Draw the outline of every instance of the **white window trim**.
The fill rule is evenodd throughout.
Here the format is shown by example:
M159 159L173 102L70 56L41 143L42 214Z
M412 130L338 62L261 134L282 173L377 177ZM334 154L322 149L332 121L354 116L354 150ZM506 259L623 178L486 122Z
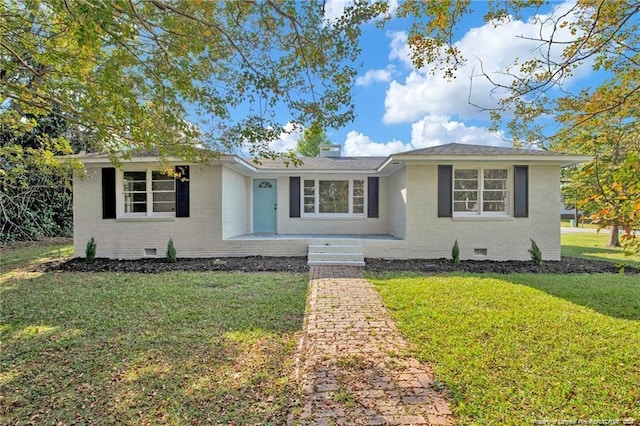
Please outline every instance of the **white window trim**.
M365 177L332 177L332 178L313 176L301 177L300 194L300 206L301 218L367 218L368 193L368 179ZM349 186L348 213L319 213L319 181L348 181ZM304 211L304 182L309 180L314 180L314 213L308 213ZM354 181L359 180L363 181L363 213L353 213L353 201Z
M141 166L139 167L128 167L124 169L119 169L116 175L116 200L117 210L116 219L122 219L167 218L176 218L176 212L153 212L152 172L157 171L157 168L151 167ZM146 189L147 197L147 212L125 212L124 187L124 172L141 172L143 171L146 173L147 191Z
M452 172L452 202L452 217L465 218L493 217L498 218L511 217L512 207L511 205L513 198L512 167L496 165L487 165L483 166L471 165L461 165L459 166L454 166ZM470 169L478 170L479 182L477 205L478 203L478 208L476 212L455 212L455 170L466 170ZM507 199L505 202L505 212L486 212L482 209L483 203L484 181L484 169L499 169L507 171L506 183L507 187L506 189Z

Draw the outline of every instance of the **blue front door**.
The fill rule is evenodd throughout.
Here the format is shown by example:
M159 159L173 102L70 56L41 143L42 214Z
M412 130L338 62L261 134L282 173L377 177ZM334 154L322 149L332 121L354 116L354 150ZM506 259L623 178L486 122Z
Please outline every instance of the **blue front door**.
M276 190L276 180L262 179L257 179L253 181L253 232L267 232L276 233L276 211L277 207Z

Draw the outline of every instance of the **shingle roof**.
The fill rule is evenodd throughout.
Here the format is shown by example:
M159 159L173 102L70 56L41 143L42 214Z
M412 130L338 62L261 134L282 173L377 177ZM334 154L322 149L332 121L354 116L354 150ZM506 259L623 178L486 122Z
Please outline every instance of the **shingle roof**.
M304 157L299 159L304 163L299 168L305 170L351 170L355 171L368 170L376 170L388 157ZM245 160L258 169L263 170L270 170L293 169L297 166L290 164L287 168L285 159L261 159L259 164L254 163L249 159Z
M481 156L502 155L515 155L519 156L524 155L539 156L543 156L547 155L554 156L562 155L562 153L542 150L525 149L487 146L462 144L456 143L441 145L404 152L396 154L401 156L408 155L424 156L429 155L457 155L464 156L477 155Z
M249 158L242 159L232 155L220 155L219 160L224 162L250 165L254 170L263 171L294 170L309 171L352 171L359 172L387 170L394 165L399 165L397 159L401 162L415 160L421 161L425 160L438 161L445 157L459 157L468 161L472 157L484 158L491 157L500 158L504 161L508 161L509 157L518 158L524 161L548 161L559 162L565 165L588 161L591 157L558 152L539 150L450 143L442 145L403 152L386 157L304 157L299 159L304 163L299 166L294 166L287 158L267 159L259 159L258 163ZM59 158L78 158L86 162L96 163L109 161L108 154L78 154ZM146 152L134 156L133 161L142 161L146 158L152 158L156 161L158 157ZM455 159L448 158L447 161Z

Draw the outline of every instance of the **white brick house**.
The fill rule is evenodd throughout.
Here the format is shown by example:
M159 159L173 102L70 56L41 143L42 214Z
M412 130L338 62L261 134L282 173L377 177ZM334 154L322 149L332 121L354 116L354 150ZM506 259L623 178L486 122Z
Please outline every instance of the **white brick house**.
M449 258L454 241L458 240L462 259L529 260L530 238L536 240L546 260L558 260L560 256L560 170L562 166L588 160L585 156L542 151L455 144L449 144L382 157L328 157L304 158L302 167L287 166L282 160L262 160L260 165L234 156L224 156L208 164L172 163L185 179L168 178L160 172L158 159L148 156L134 157L115 169L106 156L82 156L87 175L74 178L74 243L76 256L83 256L86 243L92 236L97 240L97 257L123 258L163 257L169 237L173 239L179 257L219 257L253 255L276 256L307 255L309 246L349 241L361 247L366 258Z

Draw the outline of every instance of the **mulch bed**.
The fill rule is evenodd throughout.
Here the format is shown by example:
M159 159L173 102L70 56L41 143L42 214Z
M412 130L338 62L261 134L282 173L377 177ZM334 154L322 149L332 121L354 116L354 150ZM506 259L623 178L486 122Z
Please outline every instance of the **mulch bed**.
M492 273L502 274L515 273L532 273L555 274L582 273L620 273L619 269L615 264L603 261L566 257L562 257L561 261L544 261L538 266L531 261L477 261L469 260L463 261L455 268L450 259L423 260L397 260L367 259L366 271L374 272L397 271L414 271L440 273L449 272ZM623 272L631 274L640 274L640 269L626 266Z
M176 263L169 263L166 259L150 258L131 260L122 260L97 258L90 262L83 258L73 258L53 266L50 270L76 272L111 272L134 273L157 273L173 271L187 271L196 272L219 271L268 272L274 271L281 272L308 272L307 257L268 257L255 256L251 257L203 258L178 259Z
M203 272L210 271L277 272L291 272L304 273L308 272L307 257L270 257L252 256L250 257L181 259L174 263L169 263L164 259L145 259L129 260L97 259L89 262L82 258L75 258L61 262L53 262L46 264L46 271L148 273L156 273L172 271L184 271ZM546 274L567 273L619 273L619 268L614 264L602 261L563 257L561 261L543 261L539 267L530 261L463 261L455 268L449 259L415 260L400 260L366 259L365 271L372 272L403 271L413 271L431 273L468 272L473 273L542 273ZM628 266L623 270L627 274L640 274L640 269Z

